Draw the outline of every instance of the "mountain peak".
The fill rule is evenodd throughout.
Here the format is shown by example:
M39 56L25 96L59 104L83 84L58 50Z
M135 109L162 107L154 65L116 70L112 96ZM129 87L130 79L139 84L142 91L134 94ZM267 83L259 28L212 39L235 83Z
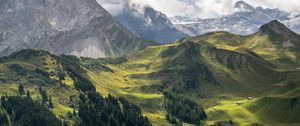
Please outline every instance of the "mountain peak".
M1 41L0 56L5 56L17 51L28 48L39 48L50 52L54 54L62 54L98 58L114 56L120 56L128 52L128 53L136 49L141 49L140 47L144 48L146 43L142 43L138 44L132 41L131 40L139 37L129 29L122 25L117 21L100 5L94 0L34 0L30 1L18 0L1 2L0 7L0 39L2 39L3 34L9 37L5 37L6 41ZM17 16L19 15L25 15L23 16Z
M271 32L273 33L280 34L297 34L295 33L288 28L283 24L277 20L274 20L260 27L259 32L259 34L267 34Z
M243 1L238 1L237 3L236 1L234 8L238 10L239 11L244 11L242 12L247 11L251 11L255 10L255 8L249 4Z
M157 41L161 43L167 43L174 42L176 39L181 38L186 36L186 35L175 28L175 27L166 15L161 12L156 10L150 6L146 5L142 5L128 2L128 6L125 7L121 14L115 16L115 17L119 22L132 31L143 38L147 40L152 40Z

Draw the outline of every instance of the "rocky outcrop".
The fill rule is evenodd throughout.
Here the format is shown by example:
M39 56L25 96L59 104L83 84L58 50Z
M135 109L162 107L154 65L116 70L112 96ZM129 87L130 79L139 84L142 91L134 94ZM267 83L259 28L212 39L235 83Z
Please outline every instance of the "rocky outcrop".
M0 0L0 56L4 56L16 51L27 48L39 48L55 54L70 54L95 58L111 56L118 56L124 54L124 52L128 52L137 50L150 43L134 45L134 41L128 41L139 37L127 29L114 20L111 15L96 2L96 0ZM135 48L131 49L124 45L129 45Z

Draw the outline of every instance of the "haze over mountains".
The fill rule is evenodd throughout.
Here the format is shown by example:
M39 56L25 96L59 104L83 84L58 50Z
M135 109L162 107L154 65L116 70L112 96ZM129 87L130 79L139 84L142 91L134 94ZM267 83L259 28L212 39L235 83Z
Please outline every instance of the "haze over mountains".
M2 0L0 6L0 55L2 56L7 55L25 48L40 48L56 54L70 54L80 56L95 57L93 58L112 56L119 56L129 52L136 51L143 48L147 45L151 44L151 42L144 42L139 40L140 37L121 25L104 9L94 0L44 0L40 1L6 0Z
M175 28L175 27L170 21L166 15L160 12L153 9L152 7L133 3L128 0L129 1L124 0L123 3L122 8L117 14L113 15L115 19L116 19L123 25L138 35L147 40L153 40L162 43L170 43L175 41L175 40L186 36L186 35ZM105 2L107 0L98 0L100 4Z
M172 17L170 18L174 25L181 31L191 36L199 35L202 34L215 31L227 31L232 33L246 35L254 33L258 30L260 26L264 24L273 20L279 20L284 23L293 30L297 32L300 32L299 26L299 22L294 21L298 19L297 14L296 17L287 12L277 9L273 9L258 7L254 7L247 3L243 1L239 1L234 4L235 13L217 18L205 19L195 18L183 17L177 16L179 17Z

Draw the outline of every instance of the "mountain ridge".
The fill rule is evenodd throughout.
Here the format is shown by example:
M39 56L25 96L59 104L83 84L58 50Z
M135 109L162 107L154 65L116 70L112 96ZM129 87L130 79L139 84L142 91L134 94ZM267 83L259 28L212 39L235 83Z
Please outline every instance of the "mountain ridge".
M294 32L288 28L283 24L281 23L277 20L274 20L260 27L258 31L259 34L266 34L264 33L269 34L266 32L271 31L269 32L274 32L278 34L289 34L296 35L298 34Z
M299 51L296 49L300 47L299 44L300 36L294 32L289 29L284 25L278 21L274 20L260 27L260 29L255 33L248 35L240 35L234 34L227 32L213 32L201 35L184 40L181 42L190 41L198 42L206 41L216 46L221 48L225 48L231 50L237 50L245 48L246 50L250 50L256 53L265 59L274 62L278 64L276 65L283 64L281 65L287 64L283 62L289 62L289 67L297 67L297 63L299 62ZM287 65L283 67L288 67Z
M81 56L87 56L96 58L103 57L124 55L124 52L129 52L136 51L154 43L149 41L144 44L135 44L134 38L140 38L132 32L124 27L114 20L112 16L95 1L97 0L72 1L50 0L46 0L42 2L36 1L25 2L17 0L6 1L1 4L1 18L0 29L1 43L2 45L0 49L2 56L24 48L40 48L56 54L71 54ZM131 45L137 48L125 50L122 45Z
M233 7L235 10L233 14L228 15L216 18L205 19L195 18L196 19L186 17L184 18L172 17L171 20L179 30L191 36L195 36L203 34L210 32L219 31L226 31L237 34L247 35L255 33L261 25L265 24L273 20L279 20L287 25L295 31L299 31L297 27L297 22L292 22L293 18L290 17L288 12L283 11L276 8L272 9L260 7L259 6L255 8L249 4L244 1L237 1Z
M235 9L240 9L240 11L253 11L256 9L254 7L247 3L243 1L237 1L234 6Z

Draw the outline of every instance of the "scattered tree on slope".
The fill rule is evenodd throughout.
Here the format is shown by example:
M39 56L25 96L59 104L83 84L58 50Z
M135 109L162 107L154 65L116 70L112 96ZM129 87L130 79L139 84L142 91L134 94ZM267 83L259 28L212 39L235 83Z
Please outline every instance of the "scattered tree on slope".
M180 123L181 121L184 122L197 125L201 124L201 121L207 118L207 116L203 108L193 101L183 96L177 95L173 93L167 92L165 92L164 95L165 100L164 101L164 107L167 112L167 117L166 117L170 123Z
M63 124L62 121L57 118L48 108L33 100L29 98L17 96L9 96L4 97L1 97L1 108L7 112L13 125L28 126L60 126ZM4 121L5 124L8 121Z

